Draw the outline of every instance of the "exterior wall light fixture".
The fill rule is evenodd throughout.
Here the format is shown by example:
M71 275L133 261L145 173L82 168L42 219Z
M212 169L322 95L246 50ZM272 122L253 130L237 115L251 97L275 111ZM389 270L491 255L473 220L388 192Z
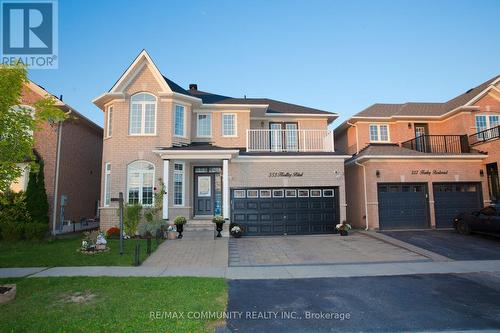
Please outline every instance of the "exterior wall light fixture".
M378 170L376 170L376 177L379 178L380 176L380 171Z
M484 170L482 169L480 169L480 173L479 171L480 177L484 177Z

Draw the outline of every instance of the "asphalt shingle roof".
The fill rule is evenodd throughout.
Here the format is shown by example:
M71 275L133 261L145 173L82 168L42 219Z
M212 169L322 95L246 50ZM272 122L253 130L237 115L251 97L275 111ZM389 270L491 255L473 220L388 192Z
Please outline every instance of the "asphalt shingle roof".
M380 117L403 116L440 116L455 109L460 106L464 105L475 97L485 89L500 76L499 74L489 80L446 102L442 103L431 103L411 102L399 104L388 104L376 103L356 114L355 117Z

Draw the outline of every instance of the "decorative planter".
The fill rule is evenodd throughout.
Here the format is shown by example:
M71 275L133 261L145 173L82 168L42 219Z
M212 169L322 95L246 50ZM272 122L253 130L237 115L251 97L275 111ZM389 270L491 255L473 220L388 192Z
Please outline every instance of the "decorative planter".
M102 251L106 249L106 245L104 244L97 244L95 248L97 251Z
M223 223L216 223L216 227L217 235L216 237L222 237L221 234L222 229L223 231Z
M232 236L235 238L241 238L242 234L241 232L236 232L238 233L232 233Z
M15 284L6 284L4 285L0 285L0 304L3 304L8 302L15 298L17 290L17 288Z
M183 225L181 224L177 225L176 226L176 227L178 234L177 238L180 239L182 239L183 235L182 236L183 230Z
M348 236L348 231L343 230L339 230L340 236Z
M176 231L169 231L167 236L169 240L173 240L177 239L177 235Z

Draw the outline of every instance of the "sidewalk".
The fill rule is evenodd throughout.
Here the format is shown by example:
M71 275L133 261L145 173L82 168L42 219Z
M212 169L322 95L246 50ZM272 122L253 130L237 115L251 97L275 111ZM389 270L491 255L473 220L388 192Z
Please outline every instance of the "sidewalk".
M15 277L48 277L71 276L111 276L124 277L128 276L145 277L187 276L196 277L214 277L230 279L289 279L312 278L345 277L386 276L424 274L443 274L485 272L500 272L500 260L483 260L479 261L416 262L369 263L363 264L310 265L278 266L244 267L170 267L163 268L142 266L138 267L69 267L39 268L0 268L0 278Z

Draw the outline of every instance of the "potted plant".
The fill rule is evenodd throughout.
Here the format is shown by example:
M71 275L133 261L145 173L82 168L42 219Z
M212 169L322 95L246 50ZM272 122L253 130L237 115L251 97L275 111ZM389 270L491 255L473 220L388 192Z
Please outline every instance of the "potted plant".
M180 239L184 236L182 235L183 229L183 225L187 223L187 221L185 217L181 216L177 216L174 220L174 223L176 227L177 233L178 231L178 237L176 237Z
M230 230L231 235L236 238L240 238L242 235L243 231L241 227L242 226L237 225L233 225L231 229Z
M352 229L352 227L348 224L347 224L345 220L340 224L338 224L337 223L336 228L339 232L341 236L346 236L348 235L348 231Z
M213 217L212 222L216 224L216 229L218 233L217 232L217 237L222 237L221 234L222 229L223 231L223 225L225 222L224 218L222 216L218 215Z
M168 226L167 231L167 237L169 240L173 240L177 238L177 231L175 226Z

